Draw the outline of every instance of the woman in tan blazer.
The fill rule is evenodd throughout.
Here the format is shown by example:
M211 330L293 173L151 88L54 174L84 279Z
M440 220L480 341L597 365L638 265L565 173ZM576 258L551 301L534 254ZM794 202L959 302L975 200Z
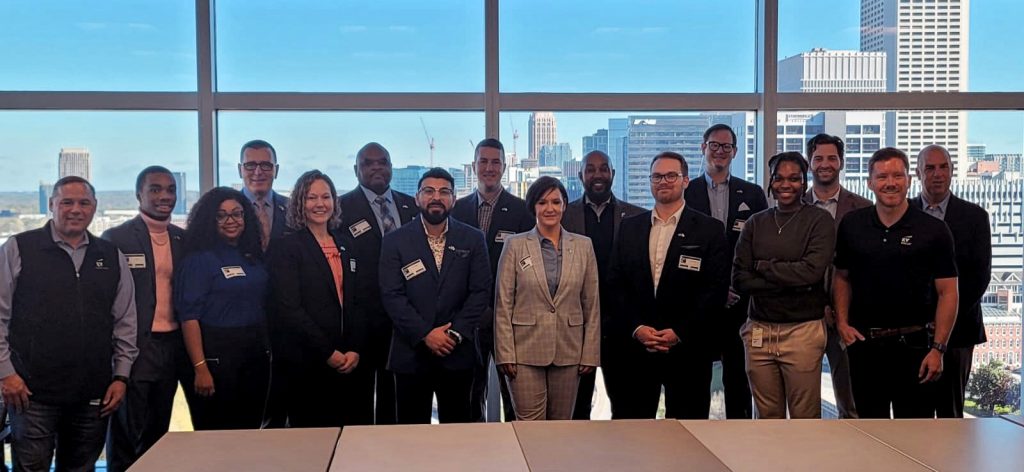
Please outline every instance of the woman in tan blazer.
M600 316L597 265L590 238L563 230L560 223L568 199L565 188L556 178L541 177L531 185L526 196L527 207L536 216L536 225L531 231L506 238L498 266L495 297L495 355L499 370L507 379L517 420L571 419L580 376L592 372L599 364Z

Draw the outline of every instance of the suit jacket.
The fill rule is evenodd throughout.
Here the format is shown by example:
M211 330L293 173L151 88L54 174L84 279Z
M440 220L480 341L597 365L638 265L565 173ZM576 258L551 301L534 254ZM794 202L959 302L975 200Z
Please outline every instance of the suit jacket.
M585 213L586 205L583 197L571 202L567 207L562 218L562 224L565 229L571 232L579 234L586 234ZM615 205L615 211L613 215L613 245L618 239L619 229L622 219L639 214L647 211L642 208L619 200L612 196L612 201Z
M273 202L274 210L272 227L270 233L270 239L273 240L281 237L288 232L287 222L286 221L287 209L290 199L281 195L276 192L273 192Z
M854 210L873 205L871 201L840 186L840 191L837 200L836 212L834 218L834 225L836 230L838 230L839 224L843 217L848 213ZM808 189L803 196L804 203L814 205L814 198L813 189Z
M649 238L652 227L650 211L622 220L618 243L611 261L610 274L611 285L616 287L616 310L612 324L619 341L631 339L634 331L640 324L659 329L672 328L683 343L692 346L705 346L710 332L712 318L718 315L726 297L730 276L730 262L724 228L720 222L691 208L687 205L682 212L668 247L659 285L655 292L649 253ZM691 268L695 258L700 260L696 270L682 268L685 257Z
M503 190L499 196L492 211L492 220L485 238L488 247L489 259L492 277L497 273L499 260L503 247L503 242L506 235L516 234L530 231L535 225L535 219L528 209L525 202L507 191ZM476 190L470 194L457 200L451 212L452 217L475 228L480 228L478 217L479 194Z
M488 266L488 256L483 234L477 229L449 217L441 272L438 271L426 237L425 229L418 218L385 236L382 243L379 271L380 291L383 305L394 326L388 366L392 371L402 374L423 373L436 365L449 370L471 369L477 361L476 350L472 341L482 315L487 308L493 284ZM452 328L464 338L448 356L440 358L433 355L422 341L431 330L450 322Z
M958 282L959 302L957 318L948 343L950 347L970 347L987 341L980 302L982 297L987 290L991 276L992 249L991 244L991 232L988 213L979 206L951 194L947 206L944 219L953 236L958 270ZM921 196L910 199L910 204L923 209Z
M550 296L540 242L542 238L536 229L510 237L506 241L500 259L494 305L495 364L511 363L540 366L600 365L600 304L596 258L589 238L563 230L561 239L562 263L558 287L554 297Z
M354 238L350 246L354 251L361 273L357 279L354 302L361 307L369 321L370 334L379 343L386 343L391 335L391 323L381 302L380 287L378 283L378 268L381 252L381 231L374 212L361 187L357 186L353 190L339 197L339 204L342 210L342 224L338 231L345 231L351 236L356 225L364 221L370 225L371 229ZM396 191L392 189L392 193L398 212L398 220L403 226L412 220L420 212L413 197ZM374 350L386 351L386 345Z
M752 215L768 208L765 192L757 185L730 175L729 182L729 202L724 229L728 239L727 255L731 262L736 244L738 240L743 222ZM684 195L687 207L708 215L712 215L708 193L708 185L704 174L691 181Z
M140 215L120 225L106 230L100 237L111 242L127 257L142 254L145 258L145 267L131 269L135 290L135 297L138 322L138 337L136 344L139 349L139 355L133 366L133 377L145 380L166 374L158 371L158 365L153 357L154 353L149 348L156 301L156 282L154 257L148 227ZM184 230L172 224L167 227L169 232L173 267L177 269L184 254Z
M339 300L330 266L317 240L307 227L275 241L268 250L268 266L270 275L271 301L271 319L275 329L275 351L284 361L302 366L327 368L326 361L336 349L342 353L353 351L363 355L367 346L367 321L355 299L357 291L357 280L364 275L360 271L364 266L356 264L351 249L351 236L342 228L331 231L334 241L341 254L343 271L343 300Z

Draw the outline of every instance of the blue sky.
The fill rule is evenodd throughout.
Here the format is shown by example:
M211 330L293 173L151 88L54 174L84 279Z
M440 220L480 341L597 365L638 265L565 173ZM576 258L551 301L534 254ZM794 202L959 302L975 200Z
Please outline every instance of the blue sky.
M218 88L224 91L307 91L479 92L483 90L483 1L460 0L411 1L217 0ZM501 85L503 91L592 92L750 92L754 90L754 0L724 0L717 2L504 0L500 7ZM0 90L72 90L187 91L195 89L194 0L109 0L85 3L51 0L7 0L0 3L0 64ZM40 180L54 180L60 147L88 146L94 155L94 179L100 188L129 188L138 168L157 161L190 173L189 187L198 187L196 117L192 112L28 112L0 111L0 190L33 190ZM351 187L351 157L365 141L379 140L391 149L397 166L426 162L428 153L420 117L437 143L436 163L454 166L470 160L469 142L483 138L483 113L231 113L222 113L219 126L222 183L236 182L232 169L240 143L257 136L273 141L290 167L280 178L285 188L301 169L315 166L335 175L340 187ZM971 3L970 91L1024 91L1024 54L1006 52L1024 50L1024 36L1007 34L1024 15L1024 3L1011 0L977 0ZM859 1L780 0L779 58L815 48L858 49ZM969 141L987 143L991 152L1022 152L1024 112L969 114ZM579 154L581 137L607 125L607 119L628 113L558 113L560 137ZM501 133L510 142L512 125L520 130L519 149L527 148L526 113L502 114Z

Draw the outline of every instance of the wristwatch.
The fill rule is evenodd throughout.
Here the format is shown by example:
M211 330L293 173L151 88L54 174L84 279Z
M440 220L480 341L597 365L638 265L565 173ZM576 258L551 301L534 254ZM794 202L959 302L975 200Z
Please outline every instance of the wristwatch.
M943 354L946 353L947 349L947 345L942 343L937 342L933 342L929 348L934 349L938 351Z
M447 329L445 333L454 340L457 342L455 343L460 345L463 340L462 335L456 331L452 329Z

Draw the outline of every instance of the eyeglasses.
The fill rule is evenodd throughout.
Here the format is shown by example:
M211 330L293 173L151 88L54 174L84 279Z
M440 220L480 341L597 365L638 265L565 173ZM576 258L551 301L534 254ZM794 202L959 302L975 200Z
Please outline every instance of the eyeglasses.
M219 223L225 223L229 218L234 220L240 223L244 221L244 211L236 211L231 213L218 212L216 215L216 221Z
M717 151L720 149L726 152L731 152L736 149L735 145L728 143L721 143L714 141L707 141L707 146L713 151Z
M276 165L273 161L263 161L257 162L251 161L241 164L241 165L244 170L251 172L255 171L258 168L265 172L270 172L274 170Z
M432 187L422 187L418 193L425 197L430 198L435 198L435 194L439 198L448 199L453 197L453 192L451 188L446 188L436 189Z
M669 183L675 183L683 174L676 172L671 173L663 174L651 174L649 177L650 182L656 184L662 181Z

